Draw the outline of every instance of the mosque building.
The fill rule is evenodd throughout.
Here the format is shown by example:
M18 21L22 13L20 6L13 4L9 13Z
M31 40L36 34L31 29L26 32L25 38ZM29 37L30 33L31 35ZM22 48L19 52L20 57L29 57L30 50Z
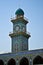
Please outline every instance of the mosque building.
M31 36L30 33L27 33L26 26L28 24L28 20L24 17L24 11L20 8L16 10L18 11L15 12L16 17L15 15L15 18L12 18L11 21L13 24L13 33L12 31L9 35L11 38L11 44L12 46L11 53L8 53L0 54L0 65L43 65L43 49L32 50L28 50L28 43L29 45L28 41Z

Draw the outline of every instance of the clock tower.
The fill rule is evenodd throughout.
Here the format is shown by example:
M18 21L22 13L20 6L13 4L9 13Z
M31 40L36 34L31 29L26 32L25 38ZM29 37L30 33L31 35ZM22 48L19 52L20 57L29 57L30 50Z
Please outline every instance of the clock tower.
M28 51L28 40L30 36L29 32L28 34L26 30L26 24L29 22L25 19L24 15L24 11L23 10L19 8L15 13L16 17L15 15L15 18L12 18L11 21L13 24L13 33L10 33L9 36L11 37L12 41L12 52L14 53L22 51Z

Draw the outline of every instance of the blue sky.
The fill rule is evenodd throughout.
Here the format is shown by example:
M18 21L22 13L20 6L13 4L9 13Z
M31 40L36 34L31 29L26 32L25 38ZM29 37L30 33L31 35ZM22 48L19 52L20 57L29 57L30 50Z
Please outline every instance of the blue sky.
M12 30L12 26L13 27L12 23L10 22L12 17L15 17L15 11L19 8L23 9L25 14L25 16L28 20L29 21L31 22L27 24L27 31L31 33L31 39L30 37L28 44L29 42L29 49L31 50L38 49L42 49L43 47L43 0L0 0L0 53L5 52L10 52L11 50L11 38L9 36L9 32L13 31Z

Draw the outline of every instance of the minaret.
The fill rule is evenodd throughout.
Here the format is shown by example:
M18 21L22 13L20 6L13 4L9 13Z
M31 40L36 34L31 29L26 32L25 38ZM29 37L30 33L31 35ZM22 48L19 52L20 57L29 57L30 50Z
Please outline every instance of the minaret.
M28 40L30 36L29 32L27 35L26 26L26 25L28 22L24 17L24 11L23 10L19 8L15 13L16 17L11 19L11 21L13 24L13 33L10 33L9 36L11 37L12 41L12 52L14 53L22 51L28 51Z

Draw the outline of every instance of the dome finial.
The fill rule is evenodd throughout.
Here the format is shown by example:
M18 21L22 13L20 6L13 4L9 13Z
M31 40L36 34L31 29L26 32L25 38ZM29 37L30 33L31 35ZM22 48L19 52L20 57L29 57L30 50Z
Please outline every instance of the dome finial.
M24 11L20 8L18 9L17 10L15 13L17 16L20 15L24 15Z

